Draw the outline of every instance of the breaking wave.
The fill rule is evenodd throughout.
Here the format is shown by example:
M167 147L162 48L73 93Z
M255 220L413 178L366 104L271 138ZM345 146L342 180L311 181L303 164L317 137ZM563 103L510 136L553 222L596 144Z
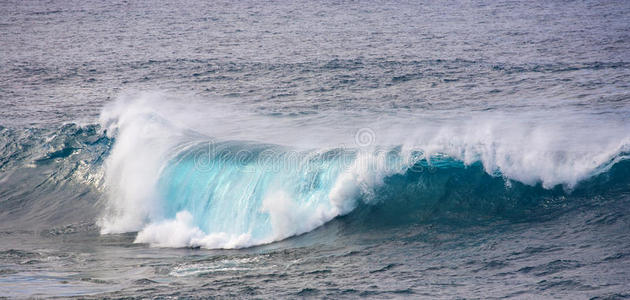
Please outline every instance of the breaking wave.
M56 130L0 128L0 190L3 226L19 228L96 220L102 234L137 232L136 242L166 247L237 248L269 243L308 232L340 216L376 225L422 222L455 222L466 223L496 219L524 220L589 199L600 199L610 192L630 192L630 129L627 122L608 117L567 112L551 116L538 114L451 116L438 119L429 119L410 115L404 123L384 117L328 115L309 118L269 117L239 111L226 104L210 105L152 93L121 98L104 109L100 124L84 125L68 124Z
M450 212L478 212L514 216L537 207L546 207L580 193L604 192L610 184L626 184L624 176L601 180L601 174L611 175L613 166L626 172L628 149L627 125L590 119L582 124L577 115L550 119L523 116L498 118L475 118L441 121L411 120L406 126L380 119L369 127L356 119L322 128L321 121L296 123L292 120L237 115L223 107L205 108L192 103L183 104L146 93L143 97L117 101L103 113L102 124L115 142L105 164L105 184L108 189L108 205L100 224L103 233L138 231L136 241L166 247L236 248L268 243L310 231L339 216L350 214L359 207L379 206L402 212L399 218L409 209L417 216L429 206L440 206ZM329 138L304 142L311 133ZM590 183L598 182L594 187L586 188ZM402 209L391 208L394 202Z

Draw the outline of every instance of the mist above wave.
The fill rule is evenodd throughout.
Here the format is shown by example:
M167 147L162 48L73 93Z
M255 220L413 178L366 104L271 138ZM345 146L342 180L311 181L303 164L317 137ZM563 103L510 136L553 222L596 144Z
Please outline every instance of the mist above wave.
M160 246L200 246L210 248L232 248L267 243L312 230L337 216L347 214L357 207L359 201L378 203L379 199L372 193L390 176L407 172L421 160L426 160L429 166L439 166L441 156L467 164L480 163L489 175L505 177L507 187L511 181L551 188L561 184L568 192L583 180L606 170L627 156L630 128L622 119L576 111L531 112L518 114L495 112L464 113L450 112L427 114L398 113L390 116L353 114L344 112L286 117L262 116L230 105L218 100L211 104L200 99L155 93L142 93L122 97L105 108L101 116L101 124L116 141L105 164L106 183L109 192L107 209L100 222L102 233L139 231L137 242L145 242Z

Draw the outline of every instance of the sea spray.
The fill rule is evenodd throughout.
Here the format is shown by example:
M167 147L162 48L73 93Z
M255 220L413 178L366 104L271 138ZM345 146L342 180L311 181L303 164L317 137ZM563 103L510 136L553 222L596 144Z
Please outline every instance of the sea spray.
M551 189L559 185L568 193L583 180L604 172L627 157L628 144L627 125L619 124L603 133L598 131L615 123L604 119L556 118L552 119L529 115L493 116L478 115L437 121L408 119L406 123L391 123L398 129L380 135L378 128L387 128L388 120L382 117L372 125L350 122L337 124L344 130L320 129L317 123L311 124L290 119L275 120L271 118L240 116L231 121L224 117L237 115L228 111L229 106L213 108L193 104L179 105L168 96L151 93L115 101L102 115L102 125L116 141L105 165L109 199L107 209L100 222L102 233L139 231L136 241L160 246L179 247L234 248L268 243L310 231L336 217L351 213L358 205L382 203L384 197L376 193L390 177L437 168L448 168L460 161L464 167L479 163L490 177L499 177L508 189L511 182ZM315 141L306 146L303 133L324 132L330 136L330 142ZM362 126L348 137L349 127Z

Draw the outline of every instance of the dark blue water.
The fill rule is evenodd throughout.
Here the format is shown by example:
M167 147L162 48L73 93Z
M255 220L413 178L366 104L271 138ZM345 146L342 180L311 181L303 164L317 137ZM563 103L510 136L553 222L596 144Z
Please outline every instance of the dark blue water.
M169 2L3 1L0 8L0 297L117 297L358 298L578 298L613 299L630 297L630 25L629 2L567 1L536 2L485 1L421 2Z

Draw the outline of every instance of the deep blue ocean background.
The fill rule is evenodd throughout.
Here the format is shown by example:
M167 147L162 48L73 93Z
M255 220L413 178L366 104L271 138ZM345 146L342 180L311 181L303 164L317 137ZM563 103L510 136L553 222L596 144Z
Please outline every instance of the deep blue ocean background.
M626 1L212 1L50 1L0 1L0 297L161 298L229 297L234 298L524 298L617 299L630 298L630 2Z

